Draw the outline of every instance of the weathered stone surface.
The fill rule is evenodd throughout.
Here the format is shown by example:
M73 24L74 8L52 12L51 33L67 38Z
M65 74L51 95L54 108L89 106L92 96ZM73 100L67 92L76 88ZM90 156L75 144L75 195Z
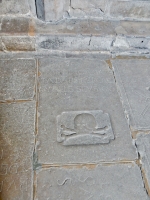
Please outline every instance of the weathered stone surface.
M139 168L133 163L131 164L105 165L100 165L92 167L71 167L51 168L46 170L42 170L37 173L37 199L40 200L46 199L49 200L56 200L54 199L63 200L61 199L84 200L90 199L95 200L125 200L129 199L136 200L142 200L140 199L148 200L148 197L144 188L142 181L141 173Z
M111 45L113 40L113 37L91 37L93 36L89 37L83 36L79 35L81 36L40 36L36 38L36 43L40 49L60 50L98 50L110 50Z
M5 35L3 36L10 35L17 35L15 34L23 35L27 35L29 31L29 24L30 20L29 18L21 17L14 17L6 16L8 17L3 17L1 21L1 24L0 35Z
M60 34L74 34L91 35L96 35L105 36L106 34L109 35L115 35L114 25L115 27L116 22L112 21L106 21L108 20L102 21L86 19L65 19L67 20L63 20L55 24L47 24L37 21L36 24L36 32L40 34L53 34L51 35Z
M0 38L0 51L3 51L3 45L1 37Z
M32 160L34 145L34 128L35 104L30 102L31 103L5 104L0 104L0 198L10 200L26 200L24 199L32 200L33 177L32 166Z
M117 36L114 42L113 43L113 47L118 48L124 48L122 49L127 48L125 49L129 48L129 45L126 39L126 37Z
M126 39L130 47L142 49L150 49L150 38L136 37L127 37L127 39Z
M10 51L35 51L35 39L34 37L20 36L2 36L2 41L5 47L5 50Z
M62 1L56 0L46 0L44 1L45 15L45 21L57 21L63 18L64 15L68 14L69 7L70 1L68 0L60 0Z
M35 75L36 73L35 60L31 59L18 59L16 60L0 60L0 101L9 100L14 100L29 99L33 99L34 95L35 85Z
M27 0L8 0L10 1L6 0L1 0L0 5L0 15L7 14L25 14L29 12L29 5Z
M82 163L109 160L135 159L136 157L135 149L132 143L129 129L127 125L120 100L117 92L115 83L112 72L106 62L98 59L66 59L50 57L48 58L44 57L39 60L39 92L40 90L39 99L39 118L38 122L39 126L38 131L38 148L37 146L39 163ZM57 117L64 112L68 112L73 113L74 111L78 111L82 113L90 111L92 112L96 112L101 109L104 113L108 113L111 122L111 126L108 120L102 117L100 121L101 125L92 124L93 131L99 128L106 129L109 127L112 129L115 139L106 144L102 144L103 139L99 144L94 146L94 140L90 139L90 141L93 145L85 145L86 133L82 135L83 139L80 145L71 145L66 147L57 141L57 130L60 126L57 125ZM67 131L74 131L74 127L67 127L71 125L62 124L61 128L63 128ZM88 127L89 123L87 122L85 117L81 126ZM106 132L102 138L106 140L108 136Z
M95 0L92 1L88 0L83 0L82 2L78 0L77 1L73 0L71 0L69 12L69 16L74 17L82 18L85 17L95 17L99 18L103 16L105 11L105 6L106 8L107 1L103 0L99 1Z
M136 36L145 36L149 37L150 33L150 22L144 21L130 21L120 20L122 21L116 20L116 21L89 19L67 19L59 22L55 24L48 23L44 23L40 21L36 21L36 33L39 34L53 34L51 35L60 34L77 34L88 35L108 36L110 35L115 37L116 33L121 35Z
M116 30L117 34L122 34L136 36L145 36L149 37L150 33L150 22L148 21L140 21L142 22L138 21L120 21L120 28L121 26L122 30Z
M143 49L150 49L150 40L149 38L139 37L133 37L117 36L112 46L116 48L125 49L126 49L126 51L130 50L131 49L137 49L137 51Z
M110 8L110 15L117 18L122 18L122 19L126 18L130 18L135 19L135 18L140 19L150 19L150 2L148 1L111 1Z
M150 116L150 106L149 102L150 96L150 80L149 78L150 74L150 70L149 66L150 64L150 60L142 59L128 59L130 60L124 59L112 60L116 79L118 87L120 91L122 98L123 104L126 110L127 114L129 118L129 122L131 126L132 129L137 130L149 130L150 128L150 122L149 124Z
M149 194L150 196L150 163L149 165L150 161L150 152L149 154L150 150L150 133L148 134L140 133L142 134L138 134L138 136L136 140L136 143L137 149L139 153L141 161L142 166L143 178L145 182L146 187Z

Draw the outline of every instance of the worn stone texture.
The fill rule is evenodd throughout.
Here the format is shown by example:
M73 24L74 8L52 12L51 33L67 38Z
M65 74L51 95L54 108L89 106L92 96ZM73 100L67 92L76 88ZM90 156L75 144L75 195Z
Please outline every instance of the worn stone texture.
M119 48L120 50L125 49L126 51L130 51L128 50L134 49L136 51L141 51L143 48L143 50L150 49L150 38L140 37L133 37L117 36L113 42L112 46L112 50L114 46L114 48Z
M3 51L3 45L1 37L0 38L0 51Z
M32 190L33 181L32 158L34 146L34 129L35 103L29 103L24 103L0 104L0 199L15 200L26 200L24 199L32 200L32 195L33 191Z
M29 18L21 17L14 17L6 16L1 19L1 22L0 35L6 36L7 35L28 35L29 30L29 26L30 20Z
M56 200L56 199L60 200L64 199L81 200L85 200L89 199L94 200L121 200L119 199L125 200L129 199L136 200L148 200L148 197L145 191L142 181L141 173L139 168L133 163L131 164L105 165L100 165L93 167L80 167L62 167L46 169L40 170L37 174L37 199L40 200L46 199L49 200Z
M39 59L39 75L40 73L39 82L39 106L38 113L39 117L38 122L38 138L37 147L39 163L81 163L111 160L131 160L136 158L136 153L131 141L130 133L116 88L112 72L106 62L96 59L91 60L89 59L64 59L51 57L47 58L43 58ZM101 110L110 116L111 125L115 138L107 144L93 145L86 145L82 144L78 146L71 146L67 147L57 142L57 125L56 120L58 115L61 115L62 112L83 111L88 111Z
M111 1L110 6L110 16L123 19L127 18L136 19L150 19L150 2L148 1Z
M100 0L102 1L94 0L90 1L88 0L78 1L73 0L69 1L70 0L55 1L45 0L43 5L39 0L37 2L37 8L39 16L39 18L46 21L47 22L56 22L63 19L68 18L81 18L79 19L88 18L109 19L136 19L149 20L150 18L150 2L148 1L132 1L110 0Z
M105 10L107 2L108 1L102 0L101 1L95 0L91 1L87 0L83 0L81 3L79 0L75 1L76 0L71 0L69 12L69 16L74 17L80 18L89 17L94 17L98 18L99 16L99 18L103 17Z
M36 39L37 48L39 49L62 50L72 50L70 51L76 50L74 51L81 50L94 50L92 51L101 50L110 50L112 44L113 38L114 37L96 37L88 36L90 37L83 36L79 35L81 36L38 36Z
M26 0L1 0L0 3L0 15L11 14L25 14L29 13L30 10L28 1Z
M118 59L112 61L115 74L116 81L120 92L123 105L128 116L130 125L132 130L149 130L150 128L149 120L150 118L150 113L149 115L150 107L149 101L150 97L150 81L149 77L150 75L150 70L149 66L150 64L150 60L148 59Z
M33 98L35 94L35 77L36 71L35 60L33 59L12 59L8 60L0 60L0 101L11 100L22 100L33 99Z
M150 149L150 131L148 134L142 133L138 134L136 141L137 150L138 150L140 156L141 162L142 171L143 175L144 178L143 178L148 192L150 196L150 163L149 165L150 161L150 153L149 155Z
M121 35L134 36L141 37L141 36L145 37L149 37L150 33L150 22L146 21L130 21L120 20L122 21L116 20L117 21L110 20L106 20L86 19L65 19L55 24L47 23L37 20L36 21L35 27L37 35L41 34L46 35L54 35L58 34L63 35L61 34L68 35L76 35L80 34L85 35L109 36Z
M63 34L67 35L72 34L92 35L90 34L104 36L107 34L108 35L115 35L115 32L114 27L116 26L116 22L112 21L108 21L106 20L102 21L86 19L65 19L55 24L47 23L46 24L40 21L36 21L36 30L37 34L54 34L52 35L59 34Z
M45 21L57 21L62 19L64 17L62 16L68 15L69 6L70 2L69 0L64 0L58 1L60 0L46 0L44 1L45 15Z
M4 44L4 49L7 51L35 51L35 39L34 37L22 36L2 36L1 39L2 37L3 46Z

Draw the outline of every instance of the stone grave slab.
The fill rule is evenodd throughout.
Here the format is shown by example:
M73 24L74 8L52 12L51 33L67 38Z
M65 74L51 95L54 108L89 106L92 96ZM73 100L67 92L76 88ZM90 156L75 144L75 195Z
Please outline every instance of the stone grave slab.
M39 59L39 104L38 113L39 117L38 122L38 127L37 150L39 163L80 163L117 160L133 160L137 157L135 148L132 144L129 128L127 124L123 110L117 91L112 71L111 70L104 60L94 59L70 59L50 56L49 58L45 57Z
M35 103L30 102L26 103L1 104L0 105L0 199L15 200L32 200L33 176L32 164L32 160L34 145L34 126L35 122L34 118L35 114Z
M33 99L35 92L35 77L36 71L35 60L33 59L22 59L6 60L2 59L4 60L0 60L0 101L11 100L20 100Z
M120 91L122 97L122 101L128 115L130 125L133 130L150 130L150 122L149 124L150 118L150 69L149 64L150 66L150 60L146 59L122 59L118 60L114 60L112 61L114 69L117 85Z
M144 188L143 184L140 170L137 165L133 163L131 164L106 165L99 165L94 168L86 167L81 168L75 167L65 167L45 169L37 172L37 199L40 200L46 199L49 200L56 200L54 199L61 200L89 200L125 200L129 199L136 200L142 200L140 199L148 200L148 197Z
M148 134L142 133L138 134L136 141L136 145L141 159L142 169L144 177L145 182L147 189L147 190L150 195L150 152L149 154L150 150L150 131Z

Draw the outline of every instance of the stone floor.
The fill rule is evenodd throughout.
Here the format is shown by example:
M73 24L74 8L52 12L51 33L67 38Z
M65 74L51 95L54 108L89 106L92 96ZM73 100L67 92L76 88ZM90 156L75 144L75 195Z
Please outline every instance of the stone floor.
M150 117L150 59L143 57L136 57L124 56L113 57L109 54L101 53L84 53L80 54L74 53L70 54L62 52L56 53L44 52L38 53L2 53L0 57L0 158L0 199L3 200L146 200L150 199L150 125L149 121Z

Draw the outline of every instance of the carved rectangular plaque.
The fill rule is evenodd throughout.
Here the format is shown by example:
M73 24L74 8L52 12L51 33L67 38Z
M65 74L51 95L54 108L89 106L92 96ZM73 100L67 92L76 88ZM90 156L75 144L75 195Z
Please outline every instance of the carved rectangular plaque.
M60 115L57 118L57 141L63 144L64 145L81 145L86 144L84 145L93 144L100 144L109 143L111 139L112 141L114 138L114 136L109 116L107 113L103 113L103 111L99 110L95 111L80 111L68 112L64 112Z
M48 58L44 57L39 59L39 92L38 123L37 150L39 163L77 163L102 161L107 160L111 161L117 159L121 160L128 159L128 160L136 158L136 152L131 139L129 130L124 113L117 91L112 71L111 70L104 60L96 59L81 59L73 58L69 59L49 56Z

